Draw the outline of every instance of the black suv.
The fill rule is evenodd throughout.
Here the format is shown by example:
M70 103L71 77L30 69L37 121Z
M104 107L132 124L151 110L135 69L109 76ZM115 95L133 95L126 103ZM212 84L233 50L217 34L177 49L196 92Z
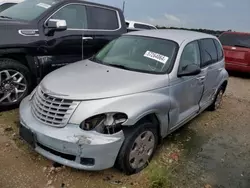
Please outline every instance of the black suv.
M35 85L39 83L44 76L50 72L58 68L67 64L91 57L105 45L110 41L122 34L127 32L124 16L121 10L117 8L80 0L26 0L0 13L0 33L1 37L0 42L0 108L16 106L26 96Z

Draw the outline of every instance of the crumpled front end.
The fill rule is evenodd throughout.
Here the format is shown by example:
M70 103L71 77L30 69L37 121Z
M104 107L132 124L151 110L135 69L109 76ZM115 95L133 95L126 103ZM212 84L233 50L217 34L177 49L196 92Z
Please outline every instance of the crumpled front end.
M52 122L46 122L48 118L41 118L41 114L43 114L46 109L42 108L37 109L35 113L34 113L32 101L27 96L20 105L20 133L21 137L33 146L36 151L47 158L64 165L79 169L90 170L101 170L109 168L113 166L124 140L124 135L122 130L112 135L99 133L95 131L85 131L80 128L79 125L66 123L59 126L54 125L54 126L48 125ZM53 106L54 110L51 115L55 115L57 109ZM52 123L54 123L60 120L54 118Z

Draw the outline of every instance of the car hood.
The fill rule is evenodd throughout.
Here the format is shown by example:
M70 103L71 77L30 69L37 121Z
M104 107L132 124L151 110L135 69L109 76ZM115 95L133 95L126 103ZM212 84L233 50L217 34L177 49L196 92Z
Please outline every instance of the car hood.
M44 91L50 95L56 96L62 98L76 100L82 100L99 99L120 96L143 92L160 88L167 86L168 82L168 75L162 75L143 73L121 69L92 62L89 60L85 60L83 61L77 62L58 69L51 73L46 76L42 81L40 85Z

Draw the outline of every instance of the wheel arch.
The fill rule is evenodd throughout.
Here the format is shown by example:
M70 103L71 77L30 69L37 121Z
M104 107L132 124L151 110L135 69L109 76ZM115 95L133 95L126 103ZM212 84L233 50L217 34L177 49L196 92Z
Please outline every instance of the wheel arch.
M158 142L159 144L163 137L162 134L162 129L160 119L155 112L150 112L152 113L149 113L141 117L136 123L136 125L143 124L141 123L149 122L156 126L158 136L159 140Z
M34 57L31 56L26 54L26 52L22 50L10 51L7 50L6 53L0 55L0 59L11 59L16 61L27 67L29 69L32 79L32 80L36 80L39 76L38 66L37 62Z

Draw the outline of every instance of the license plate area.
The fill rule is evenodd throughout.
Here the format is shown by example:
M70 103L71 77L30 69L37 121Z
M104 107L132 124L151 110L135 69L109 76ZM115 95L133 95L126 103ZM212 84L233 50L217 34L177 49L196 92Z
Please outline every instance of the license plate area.
M29 129L20 124L19 133L20 137L25 141L33 148L35 148L36 140L35 142L36 138L35 140L35 134Z

